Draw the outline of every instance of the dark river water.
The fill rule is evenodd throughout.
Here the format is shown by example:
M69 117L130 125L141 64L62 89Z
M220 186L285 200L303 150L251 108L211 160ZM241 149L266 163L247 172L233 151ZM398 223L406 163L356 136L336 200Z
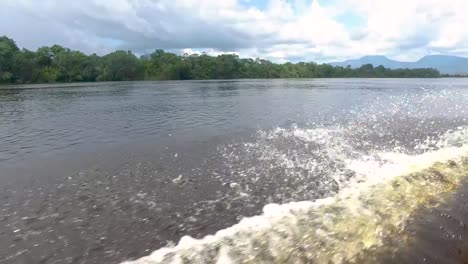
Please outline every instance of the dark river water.
M246 217L257 216L270 224L271 211L279 212L296 202L306 201L319 203L333 197L338 200L355 201L344 193L359 189L360 197L371 205L353 211L377 211L372 190L360 191L363 184L379 182L382 186L396 175L416 172L436 162L463 164L468 145L468 79L321 79L317 80L253 80L166 82L141 82L16 86L0 87L0 263L114 263L141 258L158 249L172 250L182 237L202 238L221 230L212 240L231 232L229 228ZM402 230L392 237L411 231L416 240L399 248L393 239L381 236L367 243L365 249L389 248L387 241L394 241L392 250L369 253L388 263L462 263L468 256L468 232L463 221L468 221L467 189L463 177L468 176L466 170L456 171L456 186L436 189L430 199L421 193L420 203L405 207L405 214L394 212L384 226L377 225L375 231L392 226ZM226 253L223 248L237 248L234 242L216 249L216 255L205 258L186 257L187 263L216 263L243 262L233 253ZM360 260L355 256L334 255L327 263L345 263ZM330 220L314 208L314 227ZM196 240L186 238L175 249L196 247ZM325 262L321 255L307 255L303 262ZM168 259L155 258L140 263L165 263ZM330 246L360 248L350 242L343 246L335 241ZM345 211L354 207L343 202L336 202ZM313 232L342 232L329 227ZM263 259L267 263L275 263L272 255ZM235 239L252 241L256 235ZM210 245L223 242L213 242L209 239L200 240ZM244 231L245 220L235 227ZM441 168L441 174L453 172Z

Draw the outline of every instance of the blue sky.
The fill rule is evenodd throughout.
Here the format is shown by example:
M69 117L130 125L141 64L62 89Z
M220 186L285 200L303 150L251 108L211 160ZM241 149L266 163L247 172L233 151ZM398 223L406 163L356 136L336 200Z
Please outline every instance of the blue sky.
M323 62L341 60L369 55L385 55L391 58L403 60L416 60L425 55L434 54L446 54L468 56L468 30L465 25L468 14L468 0L443 1L439 0L232 0L92 0L71 1L51 0L1 0L0 5L0 35L6 35L15 39L19 46L31 49L46 45L59 44L88 53L104 54L117 49L126 49L142 54L161 48L179 53L186 52L190 53L203 52L213 55L224 53L236 53L243 57L260 57L279 62L300 60Z
M266 9L269 3L269 0L243 0L239 2L243 5L247 7L253 6L261 10L262 10Z
M365 18L359 15L352 12L346 12L336 17L336 20L340 23L342 23L345 27L349 29L356 28L360 28L365 26L367 22Z

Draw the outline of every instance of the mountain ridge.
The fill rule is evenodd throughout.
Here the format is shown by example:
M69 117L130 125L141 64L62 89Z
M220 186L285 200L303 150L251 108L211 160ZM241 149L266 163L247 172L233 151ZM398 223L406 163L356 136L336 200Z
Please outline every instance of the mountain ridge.
M347 67L348 65L352 68L358 68L366 64L371 64L375 67L381 65L387 68L393 69L402 68L414 69L419 68L431 68L436 69L443 74L468 74L468 58L448 55L428 55L423 57L417 61L413 62L406 62L389 59L388 57L381 55L368 55L357 59L352 59L341 62L333 62L327 63L333 66Z

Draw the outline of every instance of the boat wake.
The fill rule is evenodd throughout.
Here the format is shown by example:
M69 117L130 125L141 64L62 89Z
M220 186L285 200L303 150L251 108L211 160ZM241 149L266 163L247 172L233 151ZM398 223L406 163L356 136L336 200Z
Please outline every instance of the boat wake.
M289 130L279 129L269 133L261 133L260 140L269 141L243 145L243 148L223 149L226 156L238 163L246 163L243 157L252 157L263 162L257 166L232 166L245 168L232 174L237 181L247 178L252 185L274 181L254 170L259 167L264 172L279 168L289 175L283 181L284 186L298 186L301 182L316 181L314 188L333 191L321 194L322 198L314 199L315 195L306 195L311 190L305 186L285 197L286 189L275 192L281 196L271 198L286 203L280 204L272 203L265 206L261 215L243 219L236 225L200 239L183 237L176 246L159 249L150 255L126 264L175 263L375 263L377 254L394 250L396 240L399 246L413 239L404 230L405 225L419 209L436 206L450 198L451 194L468 174L468 127L459 127L446 133L436 139L429 139L416 146L412 152L396 149L389 151L385 149L371 151L364 148L359 149L340 139L333 130L303 130L295 128ZM234 181L230 177L232 188L248 197L248 184ZM313 148L336 151L319 157L306 155ZM317 179L311 176L328 172L327 177ZM293 148L294 144L308 144L303 148ZM305 149L304 153L298 153L297 149ZM258 179L252 179L252 175L258 175ZM272 145L271 140L278 143ZM305 201L294 202L300 199Z

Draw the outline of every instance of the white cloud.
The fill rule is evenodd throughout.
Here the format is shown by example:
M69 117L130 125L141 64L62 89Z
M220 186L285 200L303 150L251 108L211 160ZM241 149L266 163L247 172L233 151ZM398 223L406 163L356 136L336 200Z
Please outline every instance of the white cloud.
M468 10L468 0L443 1L439 0L311 0L270 0L264 9L255 6L255 1L225 0L94 0L71 1L51 0L3 0L0 4L0 34L6 34L18 41L18 45L33 49L39 46L57 43L71 48L91 52L105 53L117 48L130 49L142 54L158 48L177 50L206 51L210 54L235 53L241 56L262 57L279 61L296 60L310 60L321 61L338 60L372 54L383 54L394 58L410 60L427 54L444 53L468 56L468 31L465 27ZM350 26L339 18L350 14L362 20L358 25Z
M462 0L443 1L439 0L395 0L389 1L377 0L347 0L346 8L351 8L357 13L367 18L367 25L365 29L366 37L363 42L369 44L374 43L373 47L376 52L387 54L396 57L414 58L422 55L442 52L443 53L452 53L467 56L467 53L460 54L455 50L468 47L468 30L464 29L467 20L468 12L468 1ZM367 50L372 51L370 45Z

